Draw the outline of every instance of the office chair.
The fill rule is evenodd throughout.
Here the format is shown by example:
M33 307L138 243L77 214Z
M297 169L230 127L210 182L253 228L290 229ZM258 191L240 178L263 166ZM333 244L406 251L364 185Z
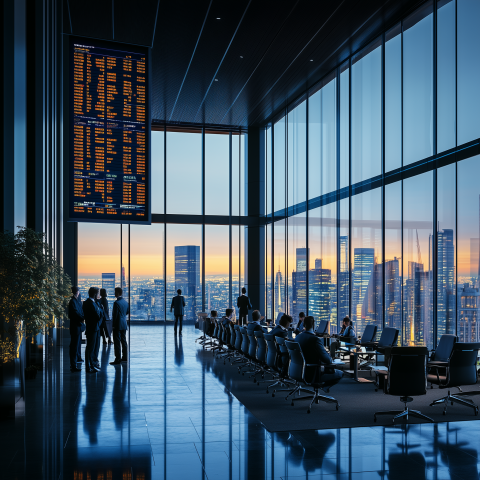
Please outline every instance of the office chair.
M277 386L288 387L293 383L286 378L283 373L283 365L279 365L280 354L278 344L276 343L276 339L281 337L275 337L271 334L264 334L264 337L267 344L267 353L266 362L268 367L275 373L274 378L267 381L270 382L274 381L275 382L267 386L266 393L269 393L270 388Z
M203 348L208 348L214 345L213 339L211 335L212 333L212 322L210 318L205 318L203 324L203 328L205 339L205 340L200 341L200 344L202 344Z
M259 374L264 381L265 377L265 374L269 374L273 377L275 376L275 372L271 371L266 362L267 352L267 345L266 341L264 337L264 333L261 329L253 332L256 339L257 344L256 353L256 357L258 364L258 369L254 377L254 383L257 383L257 385L260 385L260 381L256 381Z
M412 396L426 395L426 366L428 354L428 349L425 347L393 347L391 353L388 374L388 381L386 386L385 393L391 395L400 396L400 401L404 403L405 407L403 411L393 411L375 412L374 417L376 423L378 415L394 415L393 422L397 419L405 417L408 422L409 415L418 418L433 422L433 419L416 410L411 410L407 407L407 403L413 401Z
M238 373L242 373L243 368L252 366L253 364L249 355L249 338L247 333L247 329L244 327L240 327L240 332L242 336L241 352L243 353L244 357L244 363L238 367ZM245 373L244 371L243 374Z
M451 394L449 389L447 396L434 401L429 406L444 404L443 415L446 415L448 402L461 404L474 409L475 416L478 416L479 407L472 400L463 398L480 394L480 391L462 392L460 385L472 385L477 383L477 372L476 367L478 352L480 348L480 343L455 343L447 362L442 362L438 361L430 367L431 373L428 374L427 378L429 382L437 384L441 388L457 387L460 392L456 394Z
M311 395L295 398L293 396L291 404L293 407L295 401L311 399L311 402L308 408L307 413L311 412L312 405L321 401L328 403L332 403L336 404L336 410L339 410L339 404L336 399L328 395L322 395L317 392L324 386L325 382L322 381L322 373L317 378L317 371L321 372L325 370L325 366L316 364L306 364L300 345L296 342L289 341L285 341L285 345L289 352L290 356L289 377L295 380L299 383L312 387L314 389L310 389L299 387L298 391L303 390L313 395ZM315 367L317 370L312 379L306 378L305 373L306 367Z
M195 340L195 342L200 342L202 345L207 341L205 325L205 321L208 316L208 314L203 312L202 313L198 313L197 315L199 319L199 324L201 320L201 330L203 333L200 337Z
M239 364L243 364L247 363L247 360L242 351L243 338L241 330L241 328L245 328L238 325L234 325L233 327L235 332L235 341L234 346L236 354L235 356L235 360L231 361L232 365Z
M451 355L454 346L458 339L456 335L444 334L440 338L437 348L431 352L430 357L427 363L427 370L436 366L443 367L443 371L445 368L445 363L447 363ZM431 382L431 389L433 389L433 385Z
M277 360L279 361L278 366L281 373L292 385L287 385L288 388L274 390L271 397L275 397L276 392L285 391L289 392L285 398L286 400L292 395L299 391L299 386L297 380L291 378L288 373L290 364L290 356L289 351L286 346L286 339L282 337L275 337L275 341L277 346ZM288 365L285 369L284 363L280 364L279 358L288 359Z
M366 325L366 326L360 340L360 346L366 346L375 342L375 340L377 333L377 325Z
M315 333L317 336L321 336L328 335L328 331L329 321L325 320L321 320L318 325L316 329L315 328Z
M398 339L399 330L395 328L391 327L385 327L382 332L382 333L378 342L374 341L370 342L364 342L362 346L364 346L367 350L365 354L360 354L360 358L363 359L363 364L359 365L359 369L366 368L370 368L373 366L369 363L375 358L374 352L384 355L389 353L396 344Z

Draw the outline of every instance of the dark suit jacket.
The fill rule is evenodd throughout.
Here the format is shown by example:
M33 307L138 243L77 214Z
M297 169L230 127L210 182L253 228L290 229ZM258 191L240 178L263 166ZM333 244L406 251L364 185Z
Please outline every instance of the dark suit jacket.
M84 320L84 315L83 308L81 300L77 299L73 295L69 302L68 307L68 316L70 320L70 333L72 334L81 335L81 324Z
M174 314L176 316L183 316L184 314L185 300L183 296L182 295L178 295L172 298L171 308L171 312L173 308Z
M93 301L88 297L83 303L83 309L85 318L86 326L86 334L88 335L95 332L99 330L100 325L103 319L103 312L100 308L95 301Z
M333 363L331 358L324 346L321 338L316 336L313 332L305 331L296 336L295 341L300 344L305 360L307 364L319 364L328 365ZM309 382L314 376L316 371L316 367L306 367L305 372L305 377Z
M247 315L248 315L248 310L252 310L252 308L253 308L249 299L247 295L242 295L237 298L237 307L239 308L239 312L240 316Z
M259 330L263 330L262 326L259 324L251 322L252 323L248 323L247 328L247 334L251 332Z
M118 297L113 306L112 311L112 320L113 328L119 330L128 330L127 321L127 316L129 313L129 306L128 302L121 297Z
M278 325L269 332L269 333L275 336L281 337L283 338L287 338L288 334L288 332L287 330L283 330L281 326L279 325Z
M354 332L353 326L349 325L344 331L340 333L338 337L339 341L350 343L355 343L356 337L355 330Z
M106 297L101 297L99 301L100 304L102 305L105 316L105 320L108 321L110 320L109 309L108 301Z

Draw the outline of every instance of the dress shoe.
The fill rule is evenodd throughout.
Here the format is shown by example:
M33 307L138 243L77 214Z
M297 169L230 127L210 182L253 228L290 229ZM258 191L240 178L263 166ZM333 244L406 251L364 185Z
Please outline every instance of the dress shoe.
M100 363L98 362L96 363L94 363L94 367L99 368L100 368Z
M82 369L80 368L74 367L76 368L70 368L70 371L73 372L81 372Z
M119 361L115 360L116 361L110 362L110 365L119 365L123 362Z
M84 360L83 359L79 359L79 361L78 359L76 363L84 363Z
M92 365L92 369L98 372L100 372L101 369L98 367L94 365L93 367Z

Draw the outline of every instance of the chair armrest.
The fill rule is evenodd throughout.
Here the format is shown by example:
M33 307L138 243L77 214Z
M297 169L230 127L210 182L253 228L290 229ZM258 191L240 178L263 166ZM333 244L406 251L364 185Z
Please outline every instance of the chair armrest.
M441 367L443 368L448 367L448 362L438 361L428 361L427 363L427 367L432 368L436 368Z

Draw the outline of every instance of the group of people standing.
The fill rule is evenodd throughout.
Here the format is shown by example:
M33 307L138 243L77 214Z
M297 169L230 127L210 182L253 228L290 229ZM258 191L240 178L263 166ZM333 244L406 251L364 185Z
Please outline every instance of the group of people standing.
M127 316L129 312L129 306L127 301L123 299L121 287L115 287L115 294L116 300L113 305L111 318L110 316L106 290L91 286L88 291L88 298L82 302L79 289L75 285L72 289L72 295L68 307L68 316L70 320L70 331L71 339L69 355L71 372L80 372L79 364L85 363L81 356L81 347L82 331L86 334L85 364L87 373L94 373L100 371L100 364L98 358L101 336L104 345L112 344L111 337L113 333L115 360L110 365L117 365L128 361L128 350L126 338L127 324Z

